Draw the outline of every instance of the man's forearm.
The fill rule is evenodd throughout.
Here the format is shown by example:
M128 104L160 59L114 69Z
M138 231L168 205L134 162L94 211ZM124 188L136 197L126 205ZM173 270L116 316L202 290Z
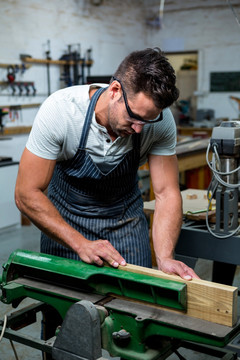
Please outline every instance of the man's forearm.
M21 196L16 195L16 203L20 211L21 211L43 232L52 239L69 248L76 252L82 260L88 263L95 263L100 266L103 265L104 260L114 267L118 267L119 264L126 265L125 260L111 244L108 240L102 239L97 239L93 241L87 239L79 232L67 223L62 217L58 211L48 198L40 190L32 192L31 196L27 195Z
M153 223L152 234L153 242L158 268L161 268L161 263L162 259L170 258L174 258L174 252L181 228L182 222L182 205L181 196L176 195L175 198L171 196L168 200L162 201L156 199L154 216Z
M32 192L34 193L22 196L16 195L16 204L20 211L25 215L42 231L48 236L54 240L74 250L78 242L81 241L81 235L84 240L84 237L68 224L62 217L56 208L47 197L44 193L39 190Z

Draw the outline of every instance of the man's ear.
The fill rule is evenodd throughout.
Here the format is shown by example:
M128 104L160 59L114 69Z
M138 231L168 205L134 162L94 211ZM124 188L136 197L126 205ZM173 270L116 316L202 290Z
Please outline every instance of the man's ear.
M111 99L117 98L116 99L118 100L121 96L121 86L119 82L115 80L109 85L109 92Z

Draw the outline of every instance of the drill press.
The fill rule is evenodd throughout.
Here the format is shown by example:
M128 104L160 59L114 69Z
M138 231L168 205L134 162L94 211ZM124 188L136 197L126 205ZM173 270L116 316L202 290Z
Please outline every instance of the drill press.
M234 235L239 232L238 217L238 209L239 189L240 185L239 181L240 159L240 121L223 121L220 126L213 128L212 135L207 152L207 161L209 166L213 173L213 178L209 188L209 194L210 202L214 196L216 199L216 223L214 231L211 229L207 221L208 230L215 236L221 238L226 238ZM210 149L212 150L213 154L211 164L208 159Z

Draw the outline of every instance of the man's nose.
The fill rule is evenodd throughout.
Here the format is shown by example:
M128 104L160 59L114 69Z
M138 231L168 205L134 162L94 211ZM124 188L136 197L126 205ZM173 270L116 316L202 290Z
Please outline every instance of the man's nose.
M133 123L131 126L131 127L136 133L140 133L142 131L144 124Z

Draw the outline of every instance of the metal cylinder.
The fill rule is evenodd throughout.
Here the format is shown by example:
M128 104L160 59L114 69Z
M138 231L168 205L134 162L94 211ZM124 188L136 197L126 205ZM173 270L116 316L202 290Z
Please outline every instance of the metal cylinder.
M239 165L239 159L235 158L228 158L222 157L220 158L221 166L221 172L230 172L237 169L237 168ZM238 172L236 171L235 172L229 175L226 175L222 176L222 178L226 183L231 184L237 184L238 182Z

